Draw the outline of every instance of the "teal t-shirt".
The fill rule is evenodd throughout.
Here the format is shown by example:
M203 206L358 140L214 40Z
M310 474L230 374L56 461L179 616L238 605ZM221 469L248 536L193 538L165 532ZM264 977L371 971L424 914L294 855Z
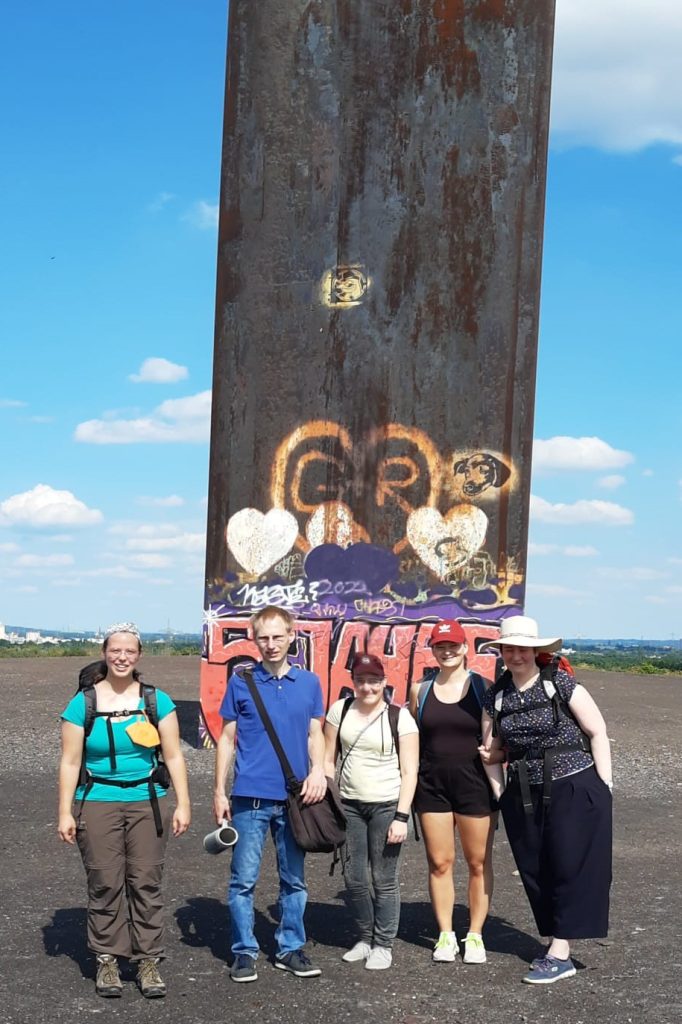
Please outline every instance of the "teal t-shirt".
M135 714L127 718L111 718L116 758L116 772L111 771L108 731L105 717L96 717L86 744L85 768L94 776L107 777L124 781L138 779L145 780L137 786L125 788L98 783L94 783L88 794L87 800L106 802L135 802L149 799L148 778L155 765L154 749L135 744L126 731L126 727L134 722L146 720L143 714ZM61 716L63 720L83 728L85 721L85 699L82 693L77 693L71 700ZM176 708L174 703L164 691L156 689L159 722ZM159 798L166 795L166 790L157 785L155 789ZM80 786L76 792L76 799L82 799L84 787ZM140 697L137 706L143 712L144 700Z

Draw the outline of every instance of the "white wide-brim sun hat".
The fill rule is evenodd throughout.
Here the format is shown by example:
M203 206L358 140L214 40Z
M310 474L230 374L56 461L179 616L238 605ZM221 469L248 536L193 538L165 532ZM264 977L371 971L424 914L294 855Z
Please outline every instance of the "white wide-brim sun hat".
M488 641L480 645L479 650L494 646L508 645L510 646L529 647L550 653L557 651L562 645L562 638L543 638L538 635L539 631L537 622L532 618L525 616L514 616L500 620L500 634L496 639Z

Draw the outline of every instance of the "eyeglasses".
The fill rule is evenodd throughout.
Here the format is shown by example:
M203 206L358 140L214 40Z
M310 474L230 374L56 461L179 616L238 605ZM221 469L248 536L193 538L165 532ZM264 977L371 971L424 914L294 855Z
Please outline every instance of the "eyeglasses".
M363 686L370 687L373 689L377 689L383 687L385 684L385 680L373 679L354 679L353 682L356 688Z

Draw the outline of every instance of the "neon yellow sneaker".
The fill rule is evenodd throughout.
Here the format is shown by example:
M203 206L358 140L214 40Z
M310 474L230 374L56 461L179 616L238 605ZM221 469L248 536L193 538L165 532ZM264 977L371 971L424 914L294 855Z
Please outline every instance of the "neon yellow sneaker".
M477 934L469 932L464 940L464 947L463 962L469 964L482 964L486 962L486 950L481 936Z
M454 932L450 931L440 932L439 937L434 947L431 959L435 962L454 962L457 954L457 940Z

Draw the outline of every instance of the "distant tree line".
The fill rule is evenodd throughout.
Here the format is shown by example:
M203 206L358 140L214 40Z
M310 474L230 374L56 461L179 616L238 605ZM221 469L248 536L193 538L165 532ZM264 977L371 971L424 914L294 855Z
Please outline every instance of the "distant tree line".
M628 650L610 650L596 651L580 650L568 657L575 669L586 668L607 671L630 672L637 674L682 674L682 652L674 651L653 654L651 649L640 649L635 648Z
M0 657L20 658L35 657L81 657L95 660L101 650L101 645L95 642L81 641L68 642L56 644L39 644L35 643L13 644L5 640L0 640ZM143 644L145 657L161 655L178 655L185 656L201 654L201 646L198 640L196 643L184 641L176 643L171 642Z

